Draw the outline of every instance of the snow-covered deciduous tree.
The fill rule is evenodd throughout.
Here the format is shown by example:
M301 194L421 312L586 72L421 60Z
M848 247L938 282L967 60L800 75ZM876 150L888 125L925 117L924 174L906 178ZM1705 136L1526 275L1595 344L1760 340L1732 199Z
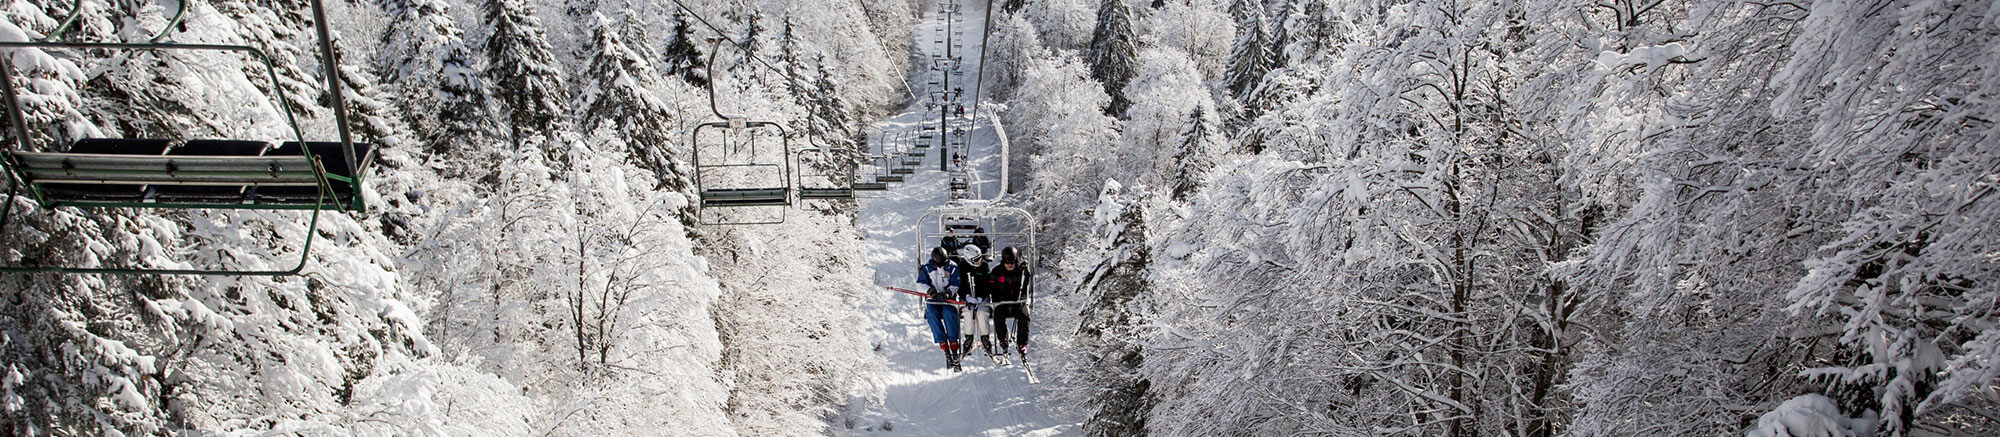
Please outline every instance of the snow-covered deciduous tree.
M1220 6L1207 1L1191 2L1173 1L1141 20L1136 29L1141 32L1142 45L1149 44L1159 47L1177 49L1187 54L1201 70L1204 78L1219 76L1227 58L1231 53L1236 33L1235 23Z
M1030 153L1029 166L1032 173L1027 190L1030 210L1062 229L1074 229L1079 211L1094 200L1086 193L1096 192L1111 173L1114 155L1105 152L1101 145L1110 144L1117 138L1116 120L1101 111L1111 100L1096 83L1088 78L1086 65L1074 56L1065 54L1057 57L1031 60L1022 85L1016 92L1015 102L1005 114L1011 136L1034 140L1020 141ZM1052 238L1038 239L1045 260L1053 261L1067 241L1064 233L1053 233Z
M1117 154L1113 168L1122 170L1112 177L1151 186L1165 184L1176 161L1161 158L1161 152L1181 143L1182 135L1194 120L1187 117L1196 112L1214 110L1199 69L1185 53L1173 48L1150 48L1140 55L1138 71L1122 93L1131 98L1132 105L1127 112L1119 148L1111 150Z
M1039 0L1028 3L1019 13L1035 24L1035 28L1040 32L1039 38L1047 44L1047 48L1053 50L1079 51L1087 49L1096 23L1098 4L1089 0Z

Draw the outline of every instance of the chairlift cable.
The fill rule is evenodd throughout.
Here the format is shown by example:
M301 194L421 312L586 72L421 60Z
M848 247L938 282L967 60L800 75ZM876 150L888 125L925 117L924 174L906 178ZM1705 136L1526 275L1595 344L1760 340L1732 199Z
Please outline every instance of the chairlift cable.
M719 38L734 45L741 46L741 42L728 36L728 32L715 25L681 0L671 0L689 15L694 17L699 23L717 33ZM776 72L792 81L801 83L808 86L813 84L809 81L805 81L797 76L777 67L772 63L753 53L744 53L750 58L772 71ZM708 66L710 71L709 80L711 84L711 98L713 98L713 91L712 84L714 80L713 70L714 54L712 49L710 65Z
M976 70L974 97L972 112L969 118L970 124L976 128L984 81L984 68L987 63L987 54L992 26L993 0L986 0L985 19L982 23L982 36L980 41L979 66Z

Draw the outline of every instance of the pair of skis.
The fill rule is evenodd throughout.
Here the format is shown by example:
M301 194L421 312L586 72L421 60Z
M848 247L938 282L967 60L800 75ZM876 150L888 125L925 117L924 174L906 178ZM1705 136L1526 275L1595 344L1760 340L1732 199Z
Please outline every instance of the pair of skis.
M1030 384L1039 384L1040 382L1032 370L1024 354L1020 361L1020 366L1026 375L1027 379ZM1001 354L992 354L988 357L998 366L1010 366L1014 363L1003 350Z
M1040 384L1039 380L1032 370L1023 352L1020 364L1030 384ZM956 356L948 356L947 366L954 371L962 371L962 360L963 354ZM889 290L901 293L928 298L929 294L913 290L896 287L884 286ZM1000 355L989 355L996 365L1005 365L1008 360L1004 350ZM973 303L949 299L939 299L944 302L961 306L975 305Z

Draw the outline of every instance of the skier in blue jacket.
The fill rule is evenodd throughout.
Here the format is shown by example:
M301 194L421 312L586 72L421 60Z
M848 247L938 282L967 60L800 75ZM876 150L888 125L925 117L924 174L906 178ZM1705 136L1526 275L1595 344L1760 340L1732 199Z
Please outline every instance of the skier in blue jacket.
M962 282L961 275L956 265L949 260L947 250L942 247L936 247L931 252L928 262L919 266L917 280L927 291L925 318L933 336L933 340L945 353L947 366L955 371L960 370L959 353L959 314L955 305L945 300L959 298Z

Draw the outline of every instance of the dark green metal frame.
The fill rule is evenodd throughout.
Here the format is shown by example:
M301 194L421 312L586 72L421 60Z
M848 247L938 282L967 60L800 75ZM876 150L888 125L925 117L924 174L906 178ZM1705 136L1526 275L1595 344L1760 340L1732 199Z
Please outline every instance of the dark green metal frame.
M790 156L789 133L781 123L732 119L699 124L691 133L691 140L694 171L692 177L698 195L705 196L698 203L701 207L697 212L697 222L706 225L737 225L776 224L785 222L786 213L781 211L776 219L760 221L723 221L709 218L708 214L703 212L713 208L741 208L778 206L788 210L791 203L789 193L793 192ZM784 202L777 204L744 205L724 203L712 204L705 199L707 193L718 189L706 186L703 180L708 180L706 173L713 169L744 168L756 168L769 167L778 168L780 185L787 193ZM776 129L781 143L778 149L781 155L776 164L755 162L758 155L757 143L754 137L749 140L750 164L703 164L701 160L702 136L704 131L713 129L736 131L747 129ZM725 147L731 133L723 132Z
M350 177L327 173L322 162L313 155L291 106L292 101L280 85L274 62L261 48L243 45L205 44L183 44L166 41L166 37L185 22L188 0L179 0L176 11L165 27L142 43L61 41L64 35L82 16L82 0L77 0L71 13L48 37L38 41L0 41L0 48L35 49L55 48L89 50L181 50L239 52L263 64L278 100L277 104L300 147L300 154L311 163L319 193L313 205L286 205L72 201L56 201L49 198L23 174L13 151L27 150L29 138L19 97L14 88L12 59L0 56L0 79L14 131L14 147L0 152L0 165L5 165L9 186L4 207L0 207L0 247L7 247L6 224L11 221L16 195L26 186L30 195L42 208L69 207L183 209L310 210L306 241L301 245L299 261L290 268L282 270L153 269L123 267L101 268L55 266L0 266L0 272L17 273L167 274L190 275L284 276L299 274L308 262L322 211L330 209L365 211L366 206L360 194L361 183L365 178L363 162L355 151L349 126L346 104L336 71L337 63L324 6L320 0L311 0L310 4L319 39L319 49L332 102L337 130ZM346 182L352 191L350 204L328 203L329 199L339 200L332 187L332 180ZM210 172L217 176L230 176L232 172Z

